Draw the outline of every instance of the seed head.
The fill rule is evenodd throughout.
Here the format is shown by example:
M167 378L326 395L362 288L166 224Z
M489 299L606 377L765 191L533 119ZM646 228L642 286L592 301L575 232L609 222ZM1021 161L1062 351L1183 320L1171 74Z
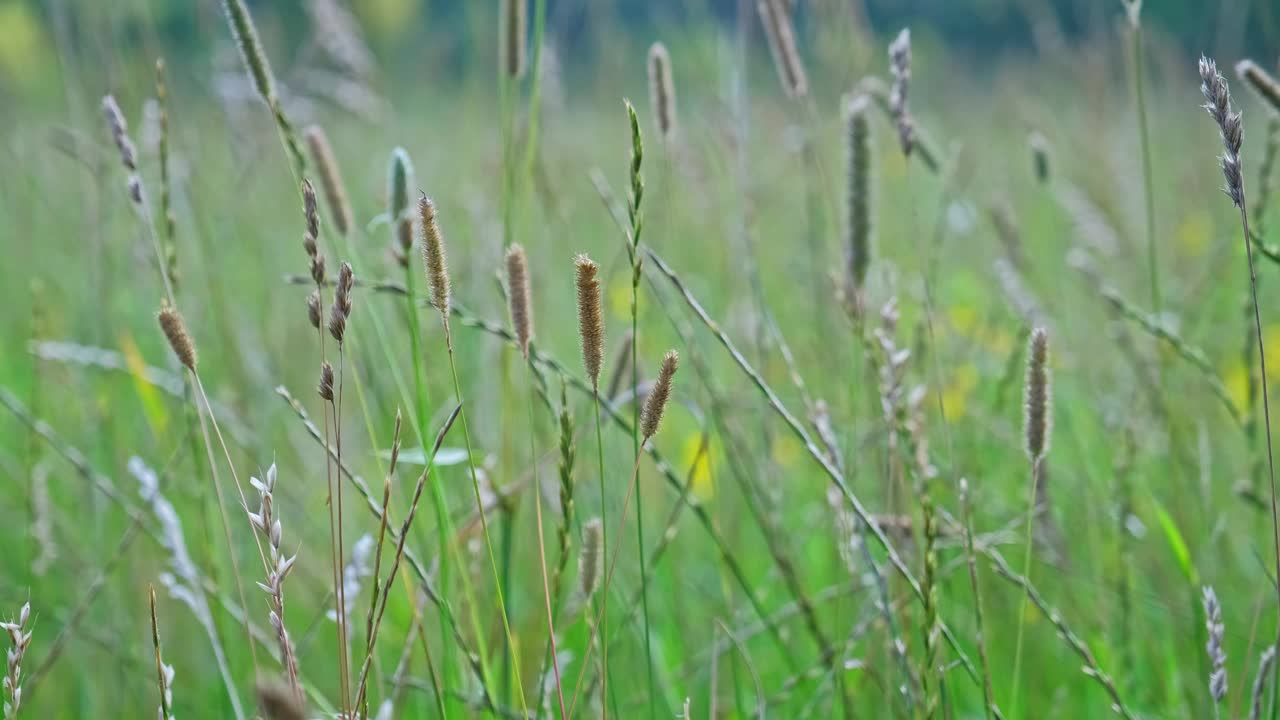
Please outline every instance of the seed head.
M1209 685L1211 693L1215 703L1220 703L1227 693L1226 655L1223 648L1224 628L1220 603L1213 588L1205 585L1202 589L1206 627L1208 634L1206 649L1212 666Z
M422 254L425 271L429 283L433 304L446 318L450 311L451 288L446 255L441 232L437 221L436 208L432 200L424 194L419 199L419 210L422 239Z
M407 152L400 146L393 150L389 167L388 184L388 205L389 217L395 232L395 236L402 254L406 255L412 246L413 238L412 218L410 214L409 188L413 177L413 168Z
M263 49L250 13L242 0L223 0L222 4L234 39L236 43L247 71L253 81L255 88L263 100L274 107L276 103L276 95L272 73L265 53Z
M320 379L317 388L318 393L321 398L328 401L333 401L334 397L333 391L334 385L334 372L332 366L328 361L324 361L321 368Z
M1038 182L1045 184L1049 181L1050 171L1050 148L1048 140L1039 132L1033 132L1029 137L1028 141L1032 154L1034 174Z
M503 0L502 9L503 56L501 60L508 76L512 78L521 78L526 70L527 40L527 0Z
M867 110L870 102L865 95L859 95L846 105L847 143L847 192L848 270L852 290L857 292L864 286L871 259L871 191L870 162L871 146Z
M808 93L807 76L796 43L793 26L784 0L757 0L757 7L778 75L786 95L793 99L804 97Z
M344 262L340 269L335 290L335 295L330 314L329 329L334 339L341 343L345 334L346 323L351 313L352 307L351 294L354 282L353 272L349 263Z
M583 253L575 258L579 330L584 366L594 388L598 388L604 353L604 328L600 285L598 277L599 266Z
M123 113L112 95L108 94L102 98L102 108L108 124L113 140L117 147L124 167L132 172L136 172L136 149L128 134L128 125Z
M533 336L533 324L528 277L527 260L523 247L519 243L511 245L506 254L506 259L510 313L518 345L526 360L529 356L529 343Z
M890 67L894 79L889 98L890 108L898 130L899 138L904 155L910 155L914 147L916 134L914 121L910 113L908 102L909 87L911 78L911 46L909 29L904 28L889 47Z
M265 720L307 720L307 709L305 703L294 690L284 683L274 680L269 681L259 681L257 688L258 703Z
M308 296L307 300L308 318L313 328L319 329L321 318L320 298L318 290L313 290Z
M346 190L334 152L323 129L313 124L305 129L304 134L313 160L318 170L322 186L334 225L342 236L347 236L353 223L352 211Z
M664 356L657 379L651 391L646 399L641 418L641 434L645 441L653 437L659 429L670 395L674 376L678 368L679 356L675 350L670 350Z
M304 218L306 223L308 236L312 238L318 238L319 234L319 222L317 212L317 200L315 190L310 180L304 178L302 185L302 192L304 204Z
M650 47L648 57L648 71L651 101L656 124L664 140L670 142L674 137L676 130L676 98L669 52L663 43L655 42Z
M1248 83L1272 108L1276 112L1280 112L1280 82L1252 60L1245 59L1239 62L1236 66L1237 75Z
M1028 457L1034 462L1041 460L1048 450L1051 421L1051 391L1050 386L1048 336L1044 328L1038 327L1032 331L1029 345L1024 396L1025 413L1024 424L1025 447Z
M1276 645L1271 645L1260 656L1259 663L1252 690L1251 706L1249 720L1259 720L1262 716L1264 695L1267 684L1267 679L1271 674L1271 670L1276 658Z
M1240 154L1242 139L1242 127L1241 114L1232 110L1229 87L1225 79L1218 71L1214 61L1202 55L1199 62L1199 71L1202 81L1201 89L1206 101L1204 108L1212 116L1219 127L1225 150L1221 158L1221 165L1226 181L1225 191L1237 208L1244 209L1243 179Z
M194 372L197 364L197 354L192 340L186 329L184 321L179 311L171 306L165 305L159 312L157 316L158 321L174 353L182 365Z
M579 564L579 592L583 600L589 599L596 589L603 570L602 564L603 526L600 518L592 518L583 526L583 541Z

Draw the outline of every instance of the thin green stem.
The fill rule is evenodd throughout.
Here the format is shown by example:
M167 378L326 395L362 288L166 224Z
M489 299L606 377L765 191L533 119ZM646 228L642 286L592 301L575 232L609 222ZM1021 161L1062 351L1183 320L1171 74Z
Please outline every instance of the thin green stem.
M1025 545L1022 571L1021 576L1029 581L1033 542L1033 533L1034 523L1037 512L1037 498L1036 489L1043 459L1038 458L1032 461L1029 486L1027 515L1025 521ZM1019 608L1012 681L1011 717L1018 717L1024 631L1030 590L1026 589L1022 596Z

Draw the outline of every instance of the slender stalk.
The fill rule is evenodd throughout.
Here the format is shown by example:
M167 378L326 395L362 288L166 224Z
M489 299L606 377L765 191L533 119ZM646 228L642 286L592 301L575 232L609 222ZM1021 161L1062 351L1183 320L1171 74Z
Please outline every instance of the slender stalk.
M1130 8L1132 35L1132 49L1133 78L1143 170L1143 186L1148 272L1152 308L1158 318L1162 313L1162 305L1156 236L1151 145L1144 87L1144 69L1143 36L1139 13L1140 0L1127 0L1137 5Z
M1028 494L1028 505L1025 520L1025 547L1022 566L1022 576L1029 580L1031 559L1032 555L1034 524L1037 513L1037 503L1036 490L1041 463L1040 458L1032 462ZM1030 592L1024 592L1019 605L1012 684L1011 717L1018 717L1024 631Z
M967 480L961 478L960 493L964 539L964 551L974 603L976 638L982 681L985 717L990 720L995 717L995 707L985 639L984 618L980 588L978 580L972 521L972 507L969 488Z
M536 517L540 566L544 593L544 601L547 620L552 664L556 685L557 698L561 720L567 719L564 700L562 681L560 672L554 620L546 560L541 495L541 489L538 478L538 460L535 441L533 401L534 395L534 384L532 363L527 363L527 376L529 381L528 404L528 413L530 444L530 455L533 468L533 482L531 490L535 498Z

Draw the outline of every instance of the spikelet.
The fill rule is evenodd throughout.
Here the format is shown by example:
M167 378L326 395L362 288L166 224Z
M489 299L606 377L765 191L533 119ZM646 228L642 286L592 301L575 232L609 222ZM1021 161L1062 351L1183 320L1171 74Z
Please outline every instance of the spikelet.
M1032 331L1029 344L1024 397L1024 436L1026 453L1033 462L1038 462L1044 457L1048 450L1051 425L1051 395L1049 371L1048 334L1044 328L1038 327Z
M0 628L9 636L10 648L7 652L7 667L3 682L5 698L4 711L5 720L17 718L22 702L22 671L21 664L32 639L32 632L27 627L30 616L30 603L28 602L22 606L16 619L9 622L0 622Z
M529 355L529 344L533 336L533 320L531 312L527 260L523 247L516 243L511 245L506 254L506 262L510 315L518 346L527 361Z
M183 366L194 372L197 364L197 356L194 344L186 329L184 321L178 310L166 304L157 315L158 321L174 353Z
M265 720L307 720L307 708L304 701L287 685L275 680L259 680L256 690L259 707Z
M321 302L318 290L313 290L308 296L307 301L308 319L313 328L319 329L321 320Z
M676 131L676 98L670 56L666 46L660 42L656 42L651 45L648 55L648 73L651 101L655 122L664 141L671 142L674 138Z
M1258 671L1255 677L1251 695L1251 706L1249 720L1260 720L1263 709L1263 701L1268 678L1272 675L1271 670L1276 658L1276 646L1272 645L1263 652L1259 659Z
M1202 589L1202 600L1205 613L1205 620L1208 637L1206 649L1212 666L1209 683L1210 692L1215 703L1221 703L1227 692L1226 654L1223 649L1224 627L1220 603L1213 588L1205 585Z
M1201 89L1206 101L1204 107L1217 123L1219 127L1225 150L1221 158L1221 165L1226 182L1225 192L1230 197L1237 208L1244 209L1243 179L1240 155L1242 140L1242 125L1240 113L1232 111L1229 87L1225 79L1218 71L1214 61L1202 56L1199 62L1199 71L1202 81Z
M240 52L241 57L259 95L270 105L276 106L276 94L273 77L266 55L263 49L250 13L242 0L223 0L222 4L234 39Z
M388 217L391 223L398 248L397 258L403 265L407 263L407 257L413 242L413 226L410 205L409 188L413 181L413 167L406 150L401 147L393 149L388 172Z
M317 211L317 200L315 190L310 180L304 178L301 187L303 197L304 211L304 218L307 228L307 235L312 238L319 238L319 223Z
M807 75L796 44L794 29L783 0L757 0L757 7L778 75L786 95L792 99L804 97L808 92Z
M605 339L600 284L598 277L599 266L585 254L580 254L575 259L578 315L580 340L584 366L594 389L598 391L600 374L603 366L604 346Z
M527 42L527 0L502 0L502 23L501 32L503 37L501 62L507 75L512 78L522 78L526 70Z
M1238 76L1249 84L1255 91L1262 98L1270 105L1273 111L1280 112L1280 83L1254 61L1246 59L1239 62L1235 68Z
M870 193L871 151L870 134L867 113L869 101L865 95L859 95L846 104L847 164L847 202L848 266L850 289L858 294L864 286L871 259L871 200Z
M344 238L350 231L353 224L353 215L346 189L334 152L323 129L316 125L311 125L303 131L313 161L319 174L326 201L335 227Z
M603 567L602 545L603 541L603 524L599 517L590 519L583 527L583 538L582 547L579 563L579 594L584 602L592 596L598 586Z
M1028 143L1032 154L1033 168L1036 179L1042 184L1047 184L1050 177L1050 146L1048 141L1040 132L1034 132L1029 136Z
M338 343L343 342L347 321L351 313L352 307L351 294L354 283L353 271L349 263L344 262L340 269L335 289L334 301L330 311L329 328L331 334Z
M890 109L898 131L900 143L904 154L910 156L915 144L915 124L910 112L908 101L911 76L911 46L909 29L904 28L889 47L891 69L894 79L889 98Z
M328 401L333 401L334 397L333 391L334 387L334 372L332 366L328 361L324 361L321 366L320 379L317 386L318 393L321 398Z
M125 118L115 99L112 95L105 95L102 100L102 109L112 135L113 140L117 147L122 163L126 169L132 172L137 170L136 157L136 149L128 134L128 126Z
M670 395L674 376L678 368L679 356L675 350L669 350L663 359L657 380L645 401L641 418L641 434L645 441L653 437L659 429Z
M451 290L446 254L441 231L438 224L435 203L423 193L419 201L420 230L422 235L422 255L426 276L428 280L433 304L446 319L450 312Z

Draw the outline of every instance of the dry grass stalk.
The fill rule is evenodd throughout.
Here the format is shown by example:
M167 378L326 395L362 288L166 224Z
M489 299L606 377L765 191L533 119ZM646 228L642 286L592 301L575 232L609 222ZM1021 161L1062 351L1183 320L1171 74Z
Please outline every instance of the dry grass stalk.
M511 245L506 254L506 264L510 315L518 346L527 361L529 355L529 344L533 336L533 328L527 260L523 247L519 243Z
M501 13L502 21L501 29L503 40L501 61L507 75L515 79L522 78L526 70L528 22L527 13L527 0L503 0Z
M20 610L17 619L7 622L0 622L0 630L4 630L10 638L10 648L7 653L7 663L6 674L3 681L4 692L6 697L3 708L5 720L16 718L22 702L22 662L31 640L33 632L26 630L30 615L30 603L26 602Z
M329 207L332 220L340 235L347 236L354 224L353 213L346 189L335 154L324 130L317 125L310 125L303 132L313 161L319 174L326 201Z
M1224 627L1220 602L1212 586L1203 586L1202 591L1202 602L1204 607L1206 628L1208 638L1206 648L1211 664L1211 672L1209 680L1209 689L1215 705L1220 704L1227 693L1226 655L1223 647Z
M182 316L177 309L166 304L157 315L157 319L174 353L183 366L194 372L197 364L197 353L191 337L188 333Z
M423 193L419 201L419 211L422 240L422 257L431 295L431 301L447 323L450 310L451 288L446 254L441 231L438 224L435 203Z
M285 625L283 583L294 566L297 556L288 556L282 548L282 523L274 514L274 489L277 477L277 469L274 462L267 471L263 479L251 478L249 483L259 492L259 508L256 513L250 512L248 516L252 526L267 541L268 553L266 557L266 583L257 583L261 589L268 594L270 607L269 620L279 643L281 658L290 687L301 698L296 657L293 644Z
M806 96L808 92L807 75L797 47L792 21L782 0L757 0L757 7L777 72L785 93L790 98L800 98Z
M651 101L655 122L664 141L671 142L675 137L677 126L676 99L670 55L665 45L659 41L650 46L648 54L648 75Z
M1280 112L1280 81L1278 81L1254 61L1246 59L1239 62L1235 68L1238 76L1249 84L1262 99L1270 105L1273 111Z
M641 434L643 441L647 441L658 432L669 399L674 377L679 365L679 354L674 350L670 350L664 356L657 379L645 402L641 419Z
M584 367L595 389L599 389L599 379L603 365L605 337L600 283L598 277L599 266L585 254L580 254L575 259L579 331Z
M889 96L890 109L898 131L900 143L904 154L910 156L915 144L915 124L909 109L909 88L911 77L911 54L910 31L904 28L889 47L891 69L894 79Z

